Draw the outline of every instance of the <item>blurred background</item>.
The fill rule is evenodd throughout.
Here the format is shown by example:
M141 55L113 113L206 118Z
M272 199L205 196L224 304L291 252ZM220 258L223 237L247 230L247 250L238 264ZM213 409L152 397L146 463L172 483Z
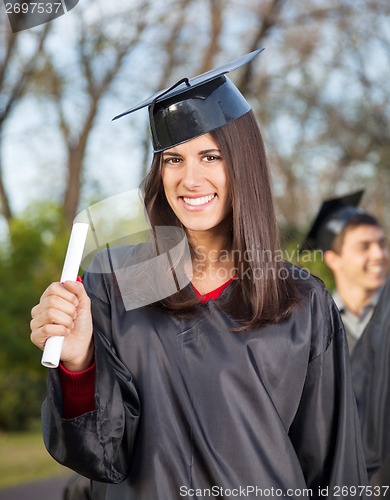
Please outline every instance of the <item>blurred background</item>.
M39 427L39 412L45 389L46 369L40 365L41 354L29 341L30 311L49 282L59 279L71 226L76 214L92 203L139 186L151 160L147 114L144 109L112 123L111 118L185 76L192 77L262 46L267 49L253 63L229 75L252 105L262 129L272 169L274 191L286 257L322 277L331 289L333 283L320 260L298 259L296 250L323 200L364 187L363 207L377 216L388 232L390 228L389 204L390 180L390 4L389 0L143 0L112 1L83 0L67 14L43 25L13 34L2 2L0 6L0 423L0 489L23 481L65 472L43 451Z

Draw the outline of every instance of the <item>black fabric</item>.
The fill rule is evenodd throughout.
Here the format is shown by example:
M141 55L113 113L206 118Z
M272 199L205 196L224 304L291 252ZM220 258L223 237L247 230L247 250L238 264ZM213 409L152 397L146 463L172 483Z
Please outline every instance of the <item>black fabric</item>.
M357 207L364 193L364 189L353 193L324 201L321 206L317 215L301 247L300 251L314 250L317 249L324 251L330 250L334 239L338 236L349 221L355 216L365 212Z
M247 113L251 108L246 100L232 82L227 78L226 74L237 69L251 61L265 49L258 49L234 60L193 78L183 78L167 89L158 92L145 100L113 118L115 120L143 108L148 107L153 147L154 152L159 152L212 131L231 122Z
M368 471L370 476L380 468L390 457L390 306L390 280L388 280L382 292L372 317L370 321L356 345L351 357L351 363L353 378L353 385L357 400L359 416L361 421L364 445ZM390 477L387 477L387 485L390 485Z
M48 397L43 409L44 437L46 447L57 461L92 479L107 482L106 500L178 500L184 497L205 498L204 489L221 488L219 498L229 498L229 491L242 488L276 489L292 498L301 498L305 489L312 488L312 498L323 498L318 488L329 488L329 498L333 498L334 487L366 485L367 478L356 408L352 390L348 351L344 332L337 309L322 283L312 278L306 280L306 294L296 311L283 322L242 333L230 332L235 323L222 311L220 304L233 285L229 285L218 299L203 304L196 319L182 319L162 309L149 307L125 311L115 281L110 274L87 273L83 280L92 300L97 370L96 393L97 410L68 421L62 418L59 380L57 370L50 370ZM258 490L240 490L248 498L259 498Z
M153 150L159 152L210 132L231 122L247 113L251 107L233 83L226 76L222 76L217 79L211 81L201 87L192 88L184 94L173 97L154 106L150 121L152 134Z

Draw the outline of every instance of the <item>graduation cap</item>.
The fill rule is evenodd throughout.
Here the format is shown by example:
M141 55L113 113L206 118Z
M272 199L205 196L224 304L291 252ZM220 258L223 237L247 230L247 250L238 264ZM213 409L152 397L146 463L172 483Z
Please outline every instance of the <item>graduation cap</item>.
M236 87L225 75L230 72L248 63L264 50L263 48L249 53L226 64L190 79L183 78L167 89L158 92L144 101L113 118L115 120L142 108L148 107L153 146L156 153L212 131L246 114L252 108Z
M331 199L324 201L301 247L300 251L314 250L319 249L325 251L330 250L334 239L339 235L346 225L354 216L366 213L358 207L363 194L365 190L361 190L341 197Z

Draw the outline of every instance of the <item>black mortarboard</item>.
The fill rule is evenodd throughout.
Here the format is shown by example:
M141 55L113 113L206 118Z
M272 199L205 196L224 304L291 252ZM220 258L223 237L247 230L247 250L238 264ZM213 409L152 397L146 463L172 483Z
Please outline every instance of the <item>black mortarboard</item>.
M184 78L172 86L155 94L146 100L113 118L115 120L142 108L148 106L154 152L158 152L212 131L244 115L251 109L249 104L236 87L225 75L227 73L247 64L265 49L258 49L215 69L209 71L191 79Z
M302 251L319 249L325 251L330 250L335 237L339 235L345 226L352 217L366 213L361 209L357 207L361 200L364 190L362 190L340 197L331 199L324 201L300 249Z

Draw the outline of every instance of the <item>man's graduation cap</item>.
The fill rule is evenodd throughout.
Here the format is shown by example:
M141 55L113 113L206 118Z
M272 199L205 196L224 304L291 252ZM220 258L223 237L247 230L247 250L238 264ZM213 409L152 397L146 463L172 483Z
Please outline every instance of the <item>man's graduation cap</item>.
M172 86L155 94L132 108L114 117L113 120L124 116L142 108L148 106L153 147L156 153L212 131L244 115L251 109L249 104L236 87L225 75L230 72L248 63L265 49L258 49L215 69L209 71L191 79L183 78Z
M363 194L364 190L359 191L340 197L327 200L323 203L301 247L300 251L314 250L317 249L324 251L330 250L334 239L339 235L346 225L354 216L366 213L358 207Z

